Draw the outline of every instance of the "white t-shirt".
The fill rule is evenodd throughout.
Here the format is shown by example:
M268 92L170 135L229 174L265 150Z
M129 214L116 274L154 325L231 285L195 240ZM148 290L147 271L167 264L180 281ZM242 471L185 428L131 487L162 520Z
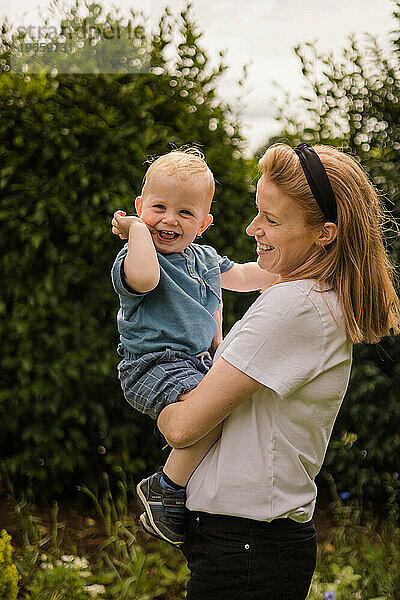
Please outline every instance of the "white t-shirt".
M306 522L312 518L317 492L314 480L322 465L333 426L349 381L353 346L347 341L336 294L332 292L318 292L312 280L300 280L275 285L263 292L246 313L234 326L218 349L214 361L221 355L228 362L263 385L261 389L243 403L225 420L221 437L208 453L192 475L187 488L187 507L191 510L230 515L268 521L281 517L289 517L297 521Z

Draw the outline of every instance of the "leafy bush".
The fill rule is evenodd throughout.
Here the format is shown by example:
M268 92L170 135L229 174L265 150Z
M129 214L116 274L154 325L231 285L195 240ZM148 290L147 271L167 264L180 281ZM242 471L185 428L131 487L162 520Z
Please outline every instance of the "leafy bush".
M340 56L320 55L312 43L304 43L295 48L307 88L307 94L297 102L287 101L279 110L277 116L282 125L281 134L273 139L287 139L294 145L302 141L331 144L341 147L359 159L379 190L382 201L395 218L400 219L400 39L399 34L400 4L399 0L393 3L395 31L388 51L382 49L373 37L368 36L364 45L352 37ZM372 503L374 508L394 517L399 514L400 480L397 457L400 451L400 440L398 424L400 420L400 407L398 391L400 387L400 336L383 339L379 345L359 345L355 347L352 374L349 389L335 426L333 440L328 449L324 473L331 472L340 491ZM400 239L392 226L387 236L388 247L395 264L400 264Z
M88 595L84 588L85 586L85 581L81 574L74 569L70 569L64 566L55 566L49 565L40 572L39 571L28 593L29 600L88 600Z
M111 473L120 466L133 477L160 464L162 442L152 437L153 423L133 411L124 400L116 377L117 353L116 313L118 301L110 282L110 267L122 243L110 233L110 218L117 207L132 212L132 202L140 189L147 157L193 142L203 147L218 183L214 211L216 224L203 240L237 260L247 260L252 252L243 230L253 213L248 166L241 154L242 142L236 112L217 97L216 85L225 68L223 60L212 70L188 9L177 19L165 12L155 33L148 36L151 64L147 73L106 75L27 75L10 72L8 65L11 34L5 24L1 34L3 52L0 56L0 113L1 265L4 278L0 308L0 329L3 341L1 363L3 377L0 399L1 436L0 455L5 458L17 491L25 490L43 501L69 492L76 484L101 485L103 470ZM120 22L115 15L107 15L94 4L85 8L78 4L65 11L62 22L73 22L80 10L103 24ZM227 295L226 303L228 326L250 301L251 296ZM171 28L179 28L181 42L175 46L171 36ZM138 26L131 31L143 44L143 29Z
M318 600L323 597L327 600L350 600L357 597L361 600L397 600L400 587L400 572L398 567L400 558L400 530L395 522L389 519L381 520L366 512L362 512L356 504L346 506L337 499L331 507L335 525L327 539L318 546L317 566L308 600Z
M3 600L16 600L18 593L18 585L19 575L16 567L12 561L12 555L11 536L7 534L6 530L2 530L0 537L0 598Z

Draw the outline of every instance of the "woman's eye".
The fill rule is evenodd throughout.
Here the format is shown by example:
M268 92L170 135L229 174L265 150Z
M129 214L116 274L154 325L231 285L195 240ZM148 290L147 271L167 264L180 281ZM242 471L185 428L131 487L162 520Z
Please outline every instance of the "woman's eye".
M269 215L266 215L266 219L269 223L274 224L278 224L267 216Z

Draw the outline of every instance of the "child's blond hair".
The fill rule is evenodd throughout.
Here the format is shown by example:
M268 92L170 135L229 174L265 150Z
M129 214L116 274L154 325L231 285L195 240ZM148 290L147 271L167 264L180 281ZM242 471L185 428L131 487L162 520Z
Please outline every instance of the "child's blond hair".
M205 191L211 202L215 189L214 177L205 160L203 153L196 147L185 148L174 150L153 160L150 165L145 175L143 183L143 194L145 191L146 185L150 185L151 181L156 175L160 174L176 178L180 182L186 182L190 181L197 190L204 185Z

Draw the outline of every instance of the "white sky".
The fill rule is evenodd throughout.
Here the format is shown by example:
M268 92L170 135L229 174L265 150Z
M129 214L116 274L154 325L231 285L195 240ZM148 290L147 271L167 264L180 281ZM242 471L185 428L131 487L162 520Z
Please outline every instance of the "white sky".
M271 99L277 93L273 85L274 80L295 95L301 94L303 84L298 62L291 48L300 41L317 41L317 47L321 50L339 53L348 35L354 33L361 37L366 32L377 36L383 45L387 45L388 34L395 26L391 15L395 4L389 0L192 0L193 12L200 30L204 32L202 43L211 57L217 58L219 50L227 49L226 61L231 66L220 85L220 95L227 100L232 100L238 95L239 89L236 82L241 76L243 65L250 62L245 108L242 115L243 131L248 140L249 149L254 150L272 134L277 133L278 127L273 118ZM40 25L39 11L48 5L48 0L1 0L0 17L6 16L15 26ZM187 5L185 0L101 0L106 7L118 6L127 17L131 8L144 11L152 24L156 23L165 6L169 6L174 14L178 14Z

